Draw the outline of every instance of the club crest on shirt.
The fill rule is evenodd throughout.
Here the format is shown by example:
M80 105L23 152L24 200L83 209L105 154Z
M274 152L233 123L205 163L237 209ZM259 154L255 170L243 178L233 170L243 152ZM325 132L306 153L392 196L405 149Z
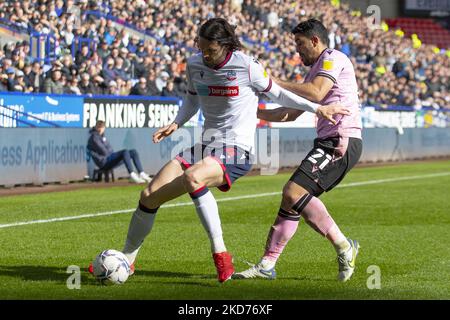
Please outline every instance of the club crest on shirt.
M232 70L228 71L227 70L226 78L227 80L232 81L237 79L236 71Z

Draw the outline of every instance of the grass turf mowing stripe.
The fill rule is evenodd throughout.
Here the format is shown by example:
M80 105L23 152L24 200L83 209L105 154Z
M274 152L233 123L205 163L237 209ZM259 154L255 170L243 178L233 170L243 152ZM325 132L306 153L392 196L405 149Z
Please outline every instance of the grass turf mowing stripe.
M0 229L26 225L48 223L65 221L104 216L126 213L133 212L135 208L129 209L89 214L48 219L25 221L6 224L0 224ZM337 188L351 187L376 184L412 180L446 176L450 175L450 172L441 172L439 173L421 175L400 177L385 179L370 180L366 181L356 182L338 185ZM272 196L281 194L281 190L277 192L264 193L217 199L216 202L222 202L263 197ZM162 205L161 208L165 208L194 205L192 202L179 203Z

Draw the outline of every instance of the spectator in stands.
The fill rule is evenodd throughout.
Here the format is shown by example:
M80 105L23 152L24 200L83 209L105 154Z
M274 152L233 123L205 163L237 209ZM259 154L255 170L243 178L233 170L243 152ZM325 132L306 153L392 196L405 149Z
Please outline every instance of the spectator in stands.
M79 83L78 78L78 76L74 75L68 79L68 85L67 85L65 93L72 94L81 95L83 94L80 89L78 83Z
M0 92L4 92L8 91L7 83L8 77L6 74L2 73L1 69L0 72Z
M78 51L76 55L75 60L76 65L80 65L84 62L88 61L91 55L90 56L89 48L87 44L83 44L80 51Z
M173 80L168 80L167 83L166 87L163 88L161 96L173 97L183 97L183 95L175 89Z
M130 95L146 96L150 94L149 93L147 86L147 81L145 77L140 77L139 80L132 89L130 93Z
M148 53L147 53L144 41L140 41L137 47L136 54L136 55L140 57L144 57L148 56Z
M22 68L24 64L24 58L21 57L21 53L20 50L16 49L14 49L11 56L12 62L12 66L14 66L16 68Z
M62 61L62 70L61 68L62 73L66 75L68 77L70 77L77 74L77 68L73 62L73 59L71 55L69 54L67 54L63 56Z
M157 96L161 95L161 90L160 92L156 84L156 75L155 71L151 70L150 71L147 78L147 86L149 95L153 96Z
M116 38L117 34L117 30L115 28L111 27L112 28L109 28L107 32L106 32L104 36L104 40L106 41L108 45L111 45L114 41Z
M153 68L153 64L152 59L150 56L140 57L135 55L135 59L133 61L134 69L135 73L135 77L139 78L141 77L145 77L147 78L149 73Z
M119 95L120 93L117 82L115 80L111 80L110 82L109 80L108 87L106 93L106 94L111 95Z
M32 65L32 70L30 73L29 78L34 90L32 91L37 92L41 92L43 91L44 83L45 80L43 74L43 70L39 62L34 62Z
M7 79L7 87L8 91L16 91L15 84L16 86L15 73L15 69L12 67L10 67L6 69Z
M123 164L125 165L129 175L130 180L136 183L148 183L152 180L144 171L140 160L138 152L134 149L131 150L125 149L115 152L107 139L105 135L105 121L97 121L96 126L89 131L90 135L87 147L90 152L93 159L96 164L100 169L107 170L113 169ZM132 167L134 163L136 170Z
M127 96L129 95L132 88L133 87L132 82L131 80L125 80L121 78L117 78L118 91L119 91L118 95Z
M45 93L56 94L63 94L64 92L64 84L61 82L62 78L62 74L61 69L57 68L53 68L51 71L51 77L45 79L44 84L44 91Z
M127 47L128 51L132 53L136 53L138 47L139 41L139 37L137 35L133 35L130 40Z
M114 68L114 60L112 57L108 57L105 65L103 68L102 75L106 82L107 81L109 84L109 81L116 79L118 75L115 71Z
M64 10L64 1L62 0L57 0L55 1L55 5L54 9L57 14L58 18L59 17L63 14Z
M129 58L128 53L129 53L127 48L123 47L122 47L119 52L120 57L122 58L123 64L122 69L128 74L130 74L131 61Z
M110 54L111 53L108 46L108 44L105 39L101 40L100 45L97 49L97 53L102 60L106 59Z
M169 78L169 74L165 71L162 71L159 76L156 78L155 82L158 92L162 92L163 88L165 88L167 84L167 82Z
M0 50L0 92L3 92L8 91L7 84L8 76L5 72L4 64L3 63L1 57L2 53Z
M90 75L87 73L85 72L81 74L81 80L79 84L79 89L80 93L84 95L96 93L97 90L96 89L94 85L90 80Z
M113 71L115 72L116 76L116 78L120 78L126 80L130 79L129 78L129 76L124 68L123 64L123 60L121 57L117 57L114 61L114 66Z
M17 70L16 73L15 86L15 90L13 91L23 92L28 93L26 92L30 92L24 80L24 72L21 70Z

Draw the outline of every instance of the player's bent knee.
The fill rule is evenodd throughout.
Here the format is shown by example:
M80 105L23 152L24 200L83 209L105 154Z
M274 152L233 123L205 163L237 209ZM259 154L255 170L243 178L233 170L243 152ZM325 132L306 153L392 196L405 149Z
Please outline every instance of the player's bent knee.
M288 209L292 208L301 196L300 194L296 193L289 189L285 187L283 190L282 197L282 207L286 209Z
M295 187L291 187L293 186L289 183L288 183L284 186L282 194L282 207L286 209L286 210L292 208L299 200L301 198L309 192L305 190L306 189Z
M199 185L201 184L201 182L199 178L198 172L197 170L193 168L186 169L183 175L183 181L185 185L188 189L195 188Z

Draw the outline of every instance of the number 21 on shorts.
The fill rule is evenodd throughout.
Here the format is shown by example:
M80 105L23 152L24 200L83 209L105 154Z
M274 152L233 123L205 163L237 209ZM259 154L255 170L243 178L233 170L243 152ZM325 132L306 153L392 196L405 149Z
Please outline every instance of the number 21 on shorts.
M323 170L324 167L332 160L332 156L324 152L324 150L320 148L316 148L307 159L309 161L314 165L317 166L319 170Z

